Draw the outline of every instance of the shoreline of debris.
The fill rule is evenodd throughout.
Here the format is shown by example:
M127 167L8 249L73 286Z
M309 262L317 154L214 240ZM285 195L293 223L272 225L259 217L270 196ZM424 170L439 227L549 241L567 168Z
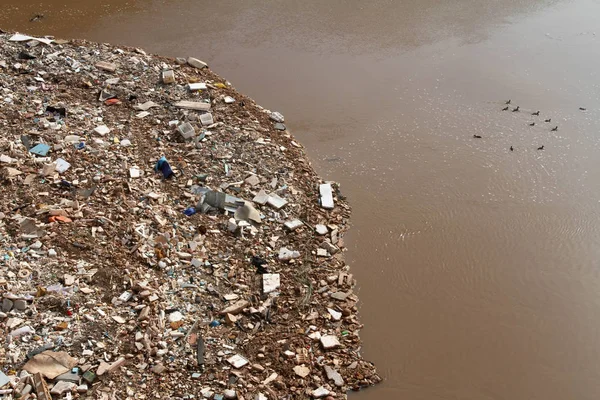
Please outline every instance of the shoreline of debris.
M143 50L77 40L69 41L0 32L0 285L2 289L0 399L71 398L108 399L346 399L348 390L356 390L381 382L373 365L362 358L353 278L343 258L343 233L348 229L350 209L335 183L322 181L314 171L302 147L286 129L284 115L261 108L195 58L172 59L146 54Z

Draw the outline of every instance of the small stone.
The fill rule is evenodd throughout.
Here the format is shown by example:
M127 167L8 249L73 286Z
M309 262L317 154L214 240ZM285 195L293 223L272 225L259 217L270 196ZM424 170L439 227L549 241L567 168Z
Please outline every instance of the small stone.
M19 299L21 300L15 300L14 303L14 308L19 311L23 311L27 308L27 304L26 300L25 300Z
M70 392L75 388L77 387L77 385L71 382L63 381L58 381L53 387L50 392L51 394L56 395L62 395L63 393Z
M86 393L87 393L88 389L88 385L87 384L84 384L77 386L76 391L81 394Z
M312 392L312 396L315 398L320 398L329 395L330 391L325 388L325 387L322 386L316 389Z
M153 366L151 370L152 370L153 373L158 374L162 374L166 369L166 367L165 366L161 364L156 364L158 365Z
M237 394L235 390L229 389L228 389L224 391L224 397L227 399L235 399L237 398Z
M48 252L48 256L51 257L56 257L57 255L57 253L55 249L49 249Z
M12 310L14 303L12 300L5 298L4 297L2 304L2 311L4 312L8 312Z
M246 183L253 187L258 185L260 182L260 181L259 177L253 174L254 175L251 175L245 179L245 183Z
M347 293L341 292L335 292L330 295L331 298L341 301L345 301L348 295Z
M286 125L285 125L281 123L277 123L275 124L274 125L274 129L281 131L285 131L286 129Z
M310 368L306 366L302 365L303 366L295 366L293 369L296 375L297 375L303 378L309 375L310 373Z

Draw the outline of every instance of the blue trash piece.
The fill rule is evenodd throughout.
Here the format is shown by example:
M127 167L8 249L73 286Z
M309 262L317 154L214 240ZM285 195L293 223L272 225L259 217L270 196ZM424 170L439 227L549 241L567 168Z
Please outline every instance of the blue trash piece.
M222 324L219 321L215 320L214 320L210 322L210 327L216 327Z
M167 179L174 175L174 174L168 162L164 156L157 161L155 168L154 168L156 172L161 172L163 175L165 179Z
M190 207L183 211L186 216L190 216L195 214L196 213L196 209L194 207Z
M41 156L46 156L50 149L50 146L46 144L42 143L40 143L29 150L30 153Z

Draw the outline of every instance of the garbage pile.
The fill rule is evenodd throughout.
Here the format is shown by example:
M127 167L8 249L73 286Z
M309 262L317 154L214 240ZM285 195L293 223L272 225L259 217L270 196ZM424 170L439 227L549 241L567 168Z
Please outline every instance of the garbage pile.
M0 36L0 283L1 297L0 398L9 399L275 399L346 398L348 392L380 382L373 365L361 358L354 280L342 256L350 211L337 184L318 179L301 146L286 129L284 115L261 108L194 57L171 59L148 55L144 51L82 41L64 41L3 32Z

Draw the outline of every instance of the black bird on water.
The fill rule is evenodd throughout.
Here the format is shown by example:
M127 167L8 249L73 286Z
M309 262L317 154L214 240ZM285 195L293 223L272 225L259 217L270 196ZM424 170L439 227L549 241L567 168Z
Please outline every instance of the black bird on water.
M556 127L552 128L551 132L552 131L558 131L558 126L554 126Z
M531 114L534 116L539 116L540 115L540 111L537 111Z
M473 135L474 138L478 138L478 139L483 137L479 135L474 134L476 135Z
M584 111L588 110L587 109L583 107L580 107L579 110Z
M504 108L503 107L502 111L506 111L510 108L508 106Z
M512 145L511 144L510 149L511 152L515 150L514 149Z
M506 101L505 104L507 105L511 104L511 100L510 99Z
M551 122L551 119L546 119L545 122L547 123Z
M530 126L535 126L535 122L533 122L528 125Z
M520 110L520 106L518 106L511 111L515 112L518 112Z
M539 147L538 146L537 150L544 150L544 145L543 145Z

